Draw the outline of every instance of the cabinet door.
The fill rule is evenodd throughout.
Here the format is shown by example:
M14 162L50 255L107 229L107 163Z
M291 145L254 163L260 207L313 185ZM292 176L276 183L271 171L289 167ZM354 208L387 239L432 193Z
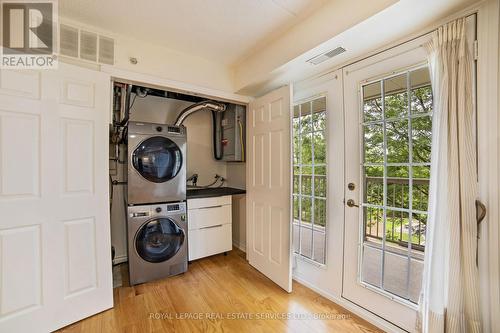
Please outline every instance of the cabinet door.
M204 257L232 250L232 229L231 224L217 224L197 229L188 231L188 246L189 260L195 260Z
M0 210L2 214L0 221L0 254L1 258L0 281L0 332L45 332L52 331L107 309L113 307L108 194L108 121L110 105L110 76L103 73L60 63L58 70L30 71L0 70Z

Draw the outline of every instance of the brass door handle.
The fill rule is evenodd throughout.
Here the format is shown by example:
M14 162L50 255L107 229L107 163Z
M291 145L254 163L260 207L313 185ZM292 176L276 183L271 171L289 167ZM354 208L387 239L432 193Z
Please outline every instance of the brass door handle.
M348 207L358 207L360 206L354 203L356 202L352 199L348 199L346 203Z

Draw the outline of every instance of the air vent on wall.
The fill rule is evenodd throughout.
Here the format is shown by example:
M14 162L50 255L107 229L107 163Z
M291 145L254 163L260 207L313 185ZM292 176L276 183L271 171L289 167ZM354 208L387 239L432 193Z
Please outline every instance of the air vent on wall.
M69 57L78 58L83 60L98 63L113 65L114 63L114 39L92 32L82 30L65 24L60 24L60 55Z
M80 58L91 61L97 61L97 34L84 31L80 31Z
M78 57L78 46L79 42L78 29L66 25L60 24L60 54L63 55L73 57Z
M317 65L342 53L346 51L343 47L338 47L334 49L316 56L312 58L306 61L314 65Z
M114 63L114 40L103 36L99 36L99 62L101 63L113 65Z

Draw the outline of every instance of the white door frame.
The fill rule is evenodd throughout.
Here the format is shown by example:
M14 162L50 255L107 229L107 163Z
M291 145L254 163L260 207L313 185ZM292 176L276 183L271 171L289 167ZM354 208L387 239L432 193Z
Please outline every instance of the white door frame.
M500 132L500 115L499 48L499 37L500 5L498 0L487 0L481 4L477 13L478 21L477 37L478 41L477 82L477 117L479 131L478 140L478 152L479 196L487 208L487 214L481 225L479 245L479 274L481 287L481 305L485 332L500 332L500 319L496 314L500 313L500 261L498 257L500 250L500 227L498 222L500 218L500 158L498 137Z

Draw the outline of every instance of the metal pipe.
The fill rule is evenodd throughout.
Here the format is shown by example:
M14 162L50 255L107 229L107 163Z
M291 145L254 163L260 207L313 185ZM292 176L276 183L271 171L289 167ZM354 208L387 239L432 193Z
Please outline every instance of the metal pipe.
M124 126L128 123L129 119L130 111L130 98L132 90L132 86L133 85L129 84L126 89L125 106L125 112L124 117L120 122L119 124L120 126Z
M180 126L188 116L195 112L205 109L211 110L213 111L222 112L226 110L226 105L221 103L210 101L201 101L203 102L196 103L192 105L181 111L181 112L178 116L175 122L175 126Z

